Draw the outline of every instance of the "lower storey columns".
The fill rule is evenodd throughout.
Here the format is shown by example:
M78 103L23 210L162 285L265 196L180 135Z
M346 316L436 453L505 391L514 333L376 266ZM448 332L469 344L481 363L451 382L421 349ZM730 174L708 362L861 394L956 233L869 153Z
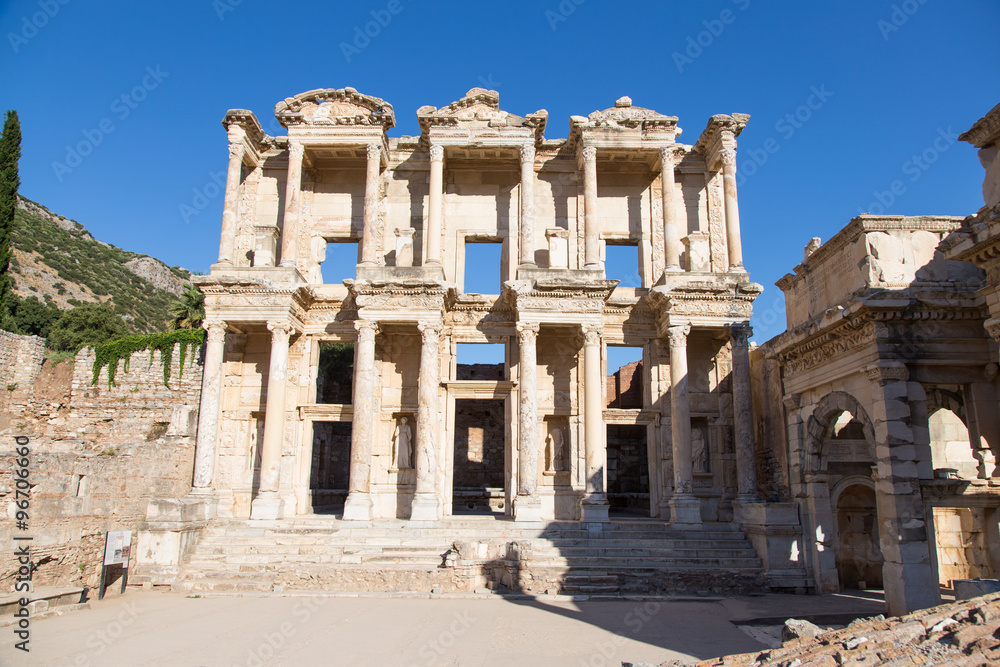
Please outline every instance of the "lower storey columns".
M541 500L538 494L538 429L536 340L539 329L539 324L522 322L517 324L519 343L519 415L518 438L518 478L517 495L514 501L514 516L517 521L541 521Z
M584 402L585 494L581 501L582 521L609 521L609 508L605 492L605 463L606 459L605 436L605 428L603 418L602 389L604 381L601 365L601 341L602 327L594 325L583 325L584 343Z
M265 424L262 449L259 492L252 502L251 509L251 519L276 519L281 516L284 504L278 494L285 414L285 393L288 364L289 339L292 327L287 322L268 322L268 328L272 333L265 413Z
M741 504L758 501L758 489L751 394L751 379L749 353L749 337L752 331L747 323L737 323L730 326L732 342L734 429L738 486L737 502Z
M358 332L358 339L355 355L355 369L353 393L353 413L349 478L349 491L343 516L344 520L371 520L373 505L370 495L370 477L372 449L374 438L375 346L376 324L369 321L357 321L355 325Z
M439 380L439 344L441 323L422 323L418 325L422 338L418 382L418 405L415 461L416 483L410 520L436 521L441 519L441 507L436 484L438 468L437 462L438 446L437 438L439 417L438 404Z
M208 493L211 489L217 453L218 431L222 383L222 371L226 329L226 324L222 322L206 322L207 335L206 352L198 419L197 439L193 480L193 493Z
M670 354L670 367L671 385L670 389L674 482L673 495L670 502L672 521L675 527L684 528L697 528L701 525L700 503L693 493L693 475L690 414L690 401L688 384L687 337L690 332L690 324L669 327L668 334Z

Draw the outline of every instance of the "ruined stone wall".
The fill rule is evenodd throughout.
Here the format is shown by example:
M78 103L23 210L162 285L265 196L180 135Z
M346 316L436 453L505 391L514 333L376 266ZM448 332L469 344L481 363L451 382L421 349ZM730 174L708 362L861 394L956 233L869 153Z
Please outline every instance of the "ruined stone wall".
M38 360L34 367L35 381L4 394L6 418L0 425L0 500L13 500L13 462L16 436L26 436L30 442L29 480L32 485L28 529L17 534L33 536L34 585L97 585L104 535L109 530L133 530L143 521L147 499L184 496L190 489L196 420L202 372L199 354L189 355L181 379L176 346L171 366L170 387L164 386L159 354L133 354L128 373L119 367L116 387L108 388L106 371L102 371L97 384L91 385L94 350L83 350L74 358L55 365ZM11 545L14 526L8 521L0 529L0 543ZM9 561L0 572L0 587L7 587L14 574Z
M790 500L788 476L788 451L780 361L768 357L767 350L756 348L751 351L750 356L752 403L754 418L757 471L761 497L771 502L786 502Z
M0 386L10 394L13 390L7 388L15 384L22 387L33 383L38 373L44 354L45 339L35 336L23 336L0 330Z

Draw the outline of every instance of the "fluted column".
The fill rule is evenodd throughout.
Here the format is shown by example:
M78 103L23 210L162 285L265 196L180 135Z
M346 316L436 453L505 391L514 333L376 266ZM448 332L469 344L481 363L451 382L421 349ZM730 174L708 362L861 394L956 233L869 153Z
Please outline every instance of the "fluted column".
M537 488L538 464L539 455L538 446L537 358L536 351L537 336L539 329L539 323L519 322L517 326L519 349L519 414L518 437L518 476L517 495L514 502L514 516L517 521L541 521L541 503Z
M364 204L363 232L361 264L368 266L373 266L377 264L377 249L376 245L377 235L378 210L380 183L381 158L382 152L380 144L373 143L367 145L367 161L366 184Z
M435 144L430 146L430 168L428 210L428 223L425 236L426 252L426 265L441 265L441 235L443 220L444 180L444 147Z
M732 384L734 415L734 429L738 490L737 502L753 502L758 500L758 484L756 471L755 445L751 393L751 379L749 353L749 338L752 333L751 327L746 323L737 323L730 326L732 341L732 368L733 380Z
M600 268L599 233L597 161L597 149L591 146L582 148L582 154L584 161L585 232L585 268L590 269Z
M410 520L435 521L441 519L441 506L436 482L439 424L438 403L439 381L439 340L441 328L441 323L422 323L417 326L422 336L420 363L418 377L418 404L415 465L416 485Z
M665 271L680 271L680 256L681 242L675 208L675 148L671 147L660 150L661 162L662 207L664 231Z
M670 352L672 449L673 455L674 483L673 497L670 502L672 520L676 527L695 527L701 524L699 501L693 496L693 475L687 353L687 340L691 326L686 324L668 327L668 337Z
M534 164L536 152L533 145L525 145L520 148L521 171L520 194L519 247L520 267L534 267L536 263L534 258L535 248L535 214L534 193L535 177Z
M218 426L221 405L222 369L225 344L226 323L221 321L209 321L204 324L207 331L206 349L199 409L193 480L193 490L203 492L211 490L217 454Z
M582 520L587 521L608 521L608 504L605 492L606 440L605 425L603 419L602 390L604 381L601 365L601 340L602 328L598 325L583 325L584 345L584 439L586 478L585 494L581 502Z
M370 476L373 444L375 436L374 396L375 392L375 338L378 324L361 320L354 323L359 336L355 348L355 357L352 402L353 410L349 483L349 491L343 516L344 520L371 520L373 505L370 495Z
M233 265L238 211L238 192L241 180L243 162L246 148L244 143L245 131L237 127L232 127L229 133L229 160L225 193L218 264L229 266Z
M281 244L281 250L280 267L295 267L296 261L296 244L300 211L302 168L304 149L303 145L297 142L290 142L288 150L288 161L284 211Z
M736 171L736 155L735 150L727 149L721 152L721 158L723 166L724 186L725 216L730 270L744 271L743 266L739 212L737 194Z
M265 422L261 460L259 493L252 503L251 519L277 519L281 514L283 503L278 494L285 414L285 401L289 343L291 327L287 322L269 322L267 326L272 333L265 412Z

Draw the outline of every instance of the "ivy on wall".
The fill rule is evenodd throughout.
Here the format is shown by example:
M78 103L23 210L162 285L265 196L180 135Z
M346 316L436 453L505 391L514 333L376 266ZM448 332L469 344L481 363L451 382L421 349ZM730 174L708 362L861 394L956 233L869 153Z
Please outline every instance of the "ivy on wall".
M170 372L174 345L179 343L179 380L182 376L184 364L189 348L196 349L204 342L205 334L204 329L180 329L169 332L130 336L100 345L95 349L96 355L93 367L92 385L97 383L101 369L106 366L108 371L108 388L116 386L115 378L119 362L124 360L124 372L128 373L130 357L134 353L146 350L150 351L150 365L152 363L154 351L160 351L164 385L169 387Z

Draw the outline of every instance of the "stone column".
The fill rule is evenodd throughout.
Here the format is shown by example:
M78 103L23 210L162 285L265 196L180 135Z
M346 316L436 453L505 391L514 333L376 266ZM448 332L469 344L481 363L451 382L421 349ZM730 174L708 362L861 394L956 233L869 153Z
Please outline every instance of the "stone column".
M439 340L441 328L441 323L420 323L418 327L422 335L421 354L418 378L418 405L415 461L416 485L410 520L436 521L441 519L441 506L436 483L439 424L438 402L439 382Z
M597 162L597 151L595 147L590 146L582 148L582 154L584 161L585 230L585 269L598 269L600 265L599 236L598 195Z
M302 168L304 149L302 144L290 141L288 151L288 163L285 196L285 204L282 229L280 267L296 267L296 245L301 194Z
M193 480L193 491L203 493L211 490L217 454L218 430L221 403L222 371L226 330L226 322L210 321L204 324L207 331L206 354L203 369L203 377L200 401Z
M539 454L538 447L537 366L536 345L539 323L519 322L517 326L519 346L519 414L518 437L518 476L517 495L514 501L514 515L516 521L541 521L541 502L537 490L538 462Z
M443 222L444 178L444 147L435 144L430 146L430 169L427 226L425 231L426 257L426 264L441 266L441 234Z
M608 504L605 492L605 466L606 456L605 425L603 419L602 390L604 381L601 365L601 343L602 327L598 325L583 325L584 345L584 436L586 484L584 497L581 502L582 519L587 522L608 521Z
M367 266L375 266L377 262L377 249L376 245L377 237L378 210L380 183L381 156L382 152L379 144L373 143L367 145L367 160L366 187L365 191L361 264Z
M375 392L375 341L377 323L361 320L354 323L359 336L355 349L355 359L352 402L353 408L350 469L349 474L349 493L345 503L344 520L371 520L373 505L370 495L370 475L373 443L375 438L374 396Z
M749 351L749 337L752 333L751 327L745 323L737 323L729 326L732 339L732 383L734 418L734 431L738 489L737 504L759 501L756 468L755 443L751 394L751 381Z
M676 218L674 199L675 195L675 148L665 148L660 151L661 161L662 204L664 232L665 270L673 272L680 271L680 250L681 246L680 235Z
M519 266L524 267L535 267L536 263L534 258L535 248L535 218L534 189L535 173L534 169L535 149L533 145L525 145L520 148L521 171L520 196L519 245Z
M689 324L668 327L668 337L670 353L672 446L673 454L674 488L670 503L673 525L678 528L695 528L701 525L700 502L693 495L693 473L690 424L690 404L688 384L687 339L691 328Z
M230 128L229 160L225 193L221 235L218 264L228 266L233 265L238 211L238 195L245 151L244 137L245 133L242 128Z
M283 502L278 494L285 416L285 399L288 364L289 339L292 327L286 322L269 322L267 326L272 333L265 411L265 424L261 457L260 487L257 497L252 501L251 512L251 519L276 519L282 514Z
M731 149L726 149L721 152L721 158L723 166L725 214L730 271L744 271L743 265L739 214L737 194L736 171L736 151Z

